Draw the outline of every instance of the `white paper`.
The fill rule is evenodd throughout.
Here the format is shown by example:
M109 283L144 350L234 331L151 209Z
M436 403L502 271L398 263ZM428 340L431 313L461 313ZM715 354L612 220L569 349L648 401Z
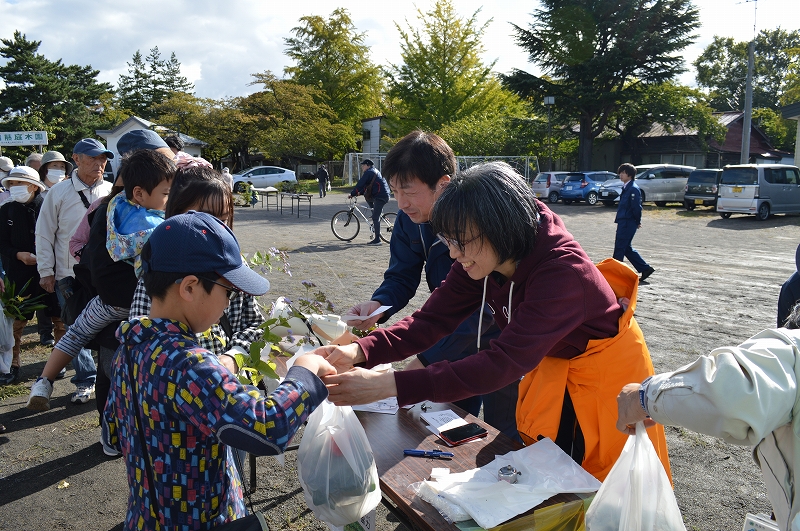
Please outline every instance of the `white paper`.
M360 411L389 414L396 414L399 409L398 403L396 397L388 397L390 398L367 404L351 406L354 411Z
M453 411L449 409L444 410L424 412L419 415L430 425L435 428L440 428L454 421L461 421L459 423L444 429L447 429L466 424L466 421Z
M351 314L346 314L341 316L341 320L345 322L354 321L362 321L368 319L384 312L388 310L393 307L390 305L385 305L380 307L370 314L366 316Z

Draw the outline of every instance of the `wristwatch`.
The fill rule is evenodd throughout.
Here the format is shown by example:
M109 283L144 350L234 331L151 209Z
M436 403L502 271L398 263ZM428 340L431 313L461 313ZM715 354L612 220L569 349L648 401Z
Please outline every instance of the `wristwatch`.
M650 418L648 409L646 403L646 393L647 385L653 376L651 376L644 380L640 386L639 391L639 398L640 404L647 416L647 418Z

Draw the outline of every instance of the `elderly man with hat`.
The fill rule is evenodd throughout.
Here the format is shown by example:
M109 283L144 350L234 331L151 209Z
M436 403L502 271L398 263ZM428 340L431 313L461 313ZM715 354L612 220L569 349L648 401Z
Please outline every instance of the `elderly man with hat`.
M38 173L30 167L19 166L12 169L7 177L2 180L2 185L10 191L11 200L0 207L0 253L7 276L17 287L20 296L32 296L45 295L42 303L48 305L44 314L48 320L52 320L52 326L57 337L63 336L64 328L60 318L60 310L55 294L45 292L39 284L39 275L37 269L37 258L34 233L38 216L44 200L41 193L44 189ZM28 319L32 318L32 313L23 319L15 319L13 327L14 342L12 359L9 372L0 376L0 384L10 384L18 379L20 367L20 346L22 333Z
M73 266L78 262L69 251L69 241L91 203L109 193L112 185L102 179L106 162L115 155L96 139L86 138L75 144L72 158L76 168L69 177L53 186L45 197L36 226L37 267L41 278L40 284L47 293L55 292L62 307L73 291L74 277ZM76 386L76 391L71 400L76 403L87 403L93 395L96 376L96 366L90 351L84 349L72 361L77 375L71 380Z

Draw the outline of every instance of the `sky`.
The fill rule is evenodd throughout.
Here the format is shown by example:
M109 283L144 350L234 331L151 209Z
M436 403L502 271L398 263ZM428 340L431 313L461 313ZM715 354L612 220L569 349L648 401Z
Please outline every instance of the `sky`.
M39 52L51 60L62 59L65 64L89 65L100 71L98 79L116 85L119 75L127 73L127 64L138 49L145 56L151 47L158 46L164 58L174 51L182 66L182 72L195 86L196 96L212 98L247 95L258 89L250 84L252 74L269 70L282 78L284 68L291 64L285 53L285 41L302 16L315 15L326 17L337 7L347 8L358 31L363 32L374 63L387 66L402 63L399 34L395 22L403 28L419 25L416 8L427 11L433 0L404 1L304 0L288 3L260 0L147 0L0 0L0 38L9 39L17 29L31 40L41 41ZM689 71L678 79L682 84L696 86L691 63L717 35L743 41L752 40L755 22L757 30L781 28L789 31L800 29L800 11L796 0L695 0L702 26L697 32L698 38L683 54ZM495 72L507 73L515 68L535 72L521 48L514 43L511 22L525 28L532 20L531 14L539 5L537 1L503 0L453 0L460 16L467 17L479 9L478 22L492 21L484 34L485 62L496 61Z

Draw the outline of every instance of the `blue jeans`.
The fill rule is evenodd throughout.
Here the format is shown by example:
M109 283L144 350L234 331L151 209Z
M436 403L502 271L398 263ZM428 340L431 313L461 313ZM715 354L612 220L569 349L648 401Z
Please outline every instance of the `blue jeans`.
M83 386L91 386L95 384L97 369L90 350L84 348L80 350L79 354L72 360L72 364L75 371L75 376L70 380L76 387ZM59 303L63 307L67 299L73 294L73 285L76 280L72 277L66 277L57 281L55 290ZM68 329L66 324L64 328Z

